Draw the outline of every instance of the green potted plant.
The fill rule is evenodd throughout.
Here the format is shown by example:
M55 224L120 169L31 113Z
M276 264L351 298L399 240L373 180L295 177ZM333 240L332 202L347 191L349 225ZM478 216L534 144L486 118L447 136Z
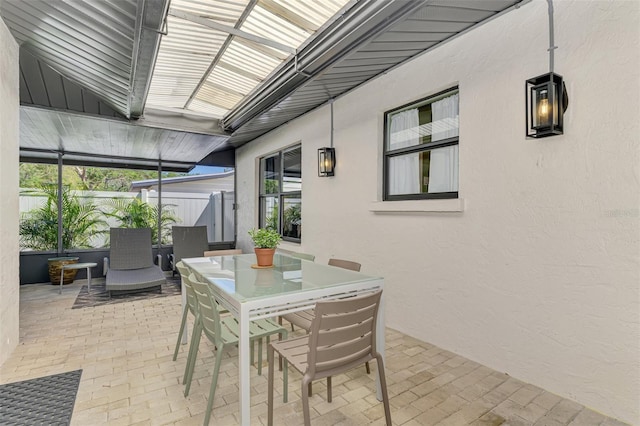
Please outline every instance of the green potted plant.
M91 248L92 239L95 235L102 234L108 229L108 225L90 195L85 198L78 196L66 186L62 188L62 212L63 232L62 237L63 249L78 249ZM20 225L20 250L50 251L57 250L58 234L58 190L56 185L43 185L39 190L22 190L23 194L46 197L43 205L22 214Z
M162 244L171 244L172 226L177 223L179 219L173 210L173 205L167 204L163 204L160 210L157 205L151 205L136 198L131 199L121 198L114 198L105 202L105 217L116 219L119 223L118 227L129 228L150 228L152 231L152 242L157 245L158 235L158 217L161 217Z
M108 226L90 195L85 198L78 195L66 186L62 188L61 198L62 202L62 236L63 250L91 248L93 237L104 233ZM20 225L20 250L53 251L58 249L58 186L46 184L35 190L23 190L23 194L45 197L45 201L43 205L22 214ZM63 264L78 263L80 257L70 256L48 258L48 269L51 283L59 286L61 269ZM69 269L64 272L63 283L68 284L74 282L77 270Z
M273 258L276 248L281 240L281 236L276 230L269 228L261 228L257 229L253 229L248 232L254 244L254 250L256 254L257 264L260 267L268 267L273 265Z

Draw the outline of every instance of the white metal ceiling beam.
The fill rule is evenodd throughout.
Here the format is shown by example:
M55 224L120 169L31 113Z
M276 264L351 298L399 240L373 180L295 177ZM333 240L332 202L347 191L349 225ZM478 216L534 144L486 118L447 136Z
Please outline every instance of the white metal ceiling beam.
M352 51L358 46L366 43L376 35L388 30L391 26L426 4L429 0L416 0L409 2L379 1L368 1L358 2L336 21L310 40L295 57L286 62L261 84L261 90L246 98L225 115L221 122L223 129L233 133L264 112L269 110L300 87L310 79L314 78L332 64ZM237 137L238 143L246 142ZM231 144L235 143L231 137Z
M249 48L257 51L269 57L282 61L286 60L289 56L289 54L283 53L280 51L263 45L258 43L253 42L249 40L239 38L234 41Z
M292 54L296 54L296 49L278 42L266 38L251 34L233 27L221 24L208 19L203 18L195 14L179 10L174 8L169 8L169 15L179 18L184 19L215 30L246 39L272 47Z
M184 132L196 133L222 137L225 139L229 136L221 130L217 119L213 119L208 115L196 114L177 109L164 108L146 108L144 116L139 119L136 123L138 125Z
M138 14L136 18L136 36L132 70L130 78L130 90L128 99L129 105L129 116L134 119L140 117L143 113L152 77L159 48L167 9L169 4L169 0L138 0Z

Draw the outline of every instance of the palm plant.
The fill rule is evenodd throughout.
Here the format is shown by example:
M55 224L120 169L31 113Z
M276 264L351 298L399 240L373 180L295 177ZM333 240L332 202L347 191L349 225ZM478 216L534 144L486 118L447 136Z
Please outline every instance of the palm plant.
M63 249L76 248L92 248L91 242L94 236L105 233L108 225L90 197L78 197L67 187L62 188L62 222L63 232L62 239ZM57 250L58 236L58 192L57 185L44 185L40 189L23 191L23 194L27 194L46 197L44 205L36 209L23 213L20 224L20 243L21 249L30 249L40 251Z
M119 223L119 227L130 228L151 228L153 243L157 243L158 239L157 235L158 231L158 218L160 215L161 220L162 244L169 244L171 241L171 226L179 221L179 218L174 214L173 205L163 204L160 211L157 205L151 205L136 198L131 199L119 198L115 198L105 202L106 211L103 213L108 217L116 219Z

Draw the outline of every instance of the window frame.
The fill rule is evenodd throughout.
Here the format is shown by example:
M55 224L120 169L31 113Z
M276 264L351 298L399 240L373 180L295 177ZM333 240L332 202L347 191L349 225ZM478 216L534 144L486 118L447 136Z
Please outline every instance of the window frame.
M442 96L452 92L460 93L459 87L456 85L428 96L389 110L384 113L383 136L383 156L382 160L383 180L383 201L419 200L430 199L455 199L459 198L459 191L431 193L422 193L391 195L389 193L390 184L389 165L389 159L395 157L408 154L428 152L438 148L459 145L459 135L454 137L444 139L433 142L390 150L388 149L389 129L389 119L390 115L415 106L422 106L434 102Z
M263 206L263 199L274 197L277 199L278 207L278 231L284 241L301 244L301 238L295 238L283 235L284 215L284 200L293 196L302 200L302 188L298 191L284 191L284 171L285 163L284 158L286 153L300 148L300 161L302 166L302 143L289 146L278 151L259 157L258 162L258 223L260 228L265 227L266 218ZM263 193L263 188L267 185L263 185L264 179L262 167L263 160L273 157L278 157L279 161L278 180L278 192L270 193ZM300 175L302 181L302 168L301 166Z

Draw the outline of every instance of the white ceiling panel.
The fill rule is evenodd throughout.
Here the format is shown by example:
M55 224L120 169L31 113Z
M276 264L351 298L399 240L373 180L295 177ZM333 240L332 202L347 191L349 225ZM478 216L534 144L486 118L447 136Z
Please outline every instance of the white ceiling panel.
M167 162L180 163L189 168L227 141L227 136L202 134L137 125L127 121L99 118L31 107L21 107L20 128L21 136L20 147L22 156L27 153L31 156L44 152L60 152L77 157L83 157L92 162L103 162L107 161L151 160L151 165L159 159Z

